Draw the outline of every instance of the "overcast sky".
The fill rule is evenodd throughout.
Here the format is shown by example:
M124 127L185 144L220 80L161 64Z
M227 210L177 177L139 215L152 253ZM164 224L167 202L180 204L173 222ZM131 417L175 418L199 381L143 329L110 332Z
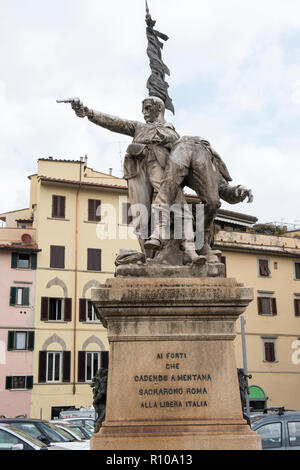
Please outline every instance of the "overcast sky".
M148 0L152 16L157 21L156 28L171 37L164 47L163 57L171 72L169 92L177 114L166 113L167 120L173 122L180 135L199 135L209 140L226 162L235 184L243 184L253 189L255 197L254 204L221 205L225 208L257 216L260 222L281 221L300 224L299 193L300 163L300 0ZM122 160L129 138L108 131L76 117L68 105L57 105L55 99L77 96L89 107L129 119L142 120L141 101L147 95L146 82L150 72L146 49L144 0L0 0L0 155L1 161L0 212L29 207L29 176L37 171L37 159L49 157L75 159L88 154L88 166L107 173L111 166L116 176L122 176Z

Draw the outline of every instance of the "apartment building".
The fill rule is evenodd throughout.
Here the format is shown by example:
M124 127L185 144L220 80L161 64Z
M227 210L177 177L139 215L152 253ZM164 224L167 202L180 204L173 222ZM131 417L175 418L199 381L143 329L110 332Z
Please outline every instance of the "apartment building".
M33 382L33 355L35 340L35 291L37 256L39 250L36 243L36 234L34 229L8 228L1 228L0 233L0 310L1 314L0 333L0 414L10 418L23 414L30 416L31 409Z
M254 288L254 300L250 304L244 315L245 321L248 369L253 378L249 380L251 405L256 408L275 406L284 406L291 409L300 410L300 266L300 239L238 232L228 232L220 231L216 239L216 246L222 250L226 260L227 276L236 278L245 285ZM238 367L243 367L241 326L238 321L237 326L238 335L235 343L236 355Z
M74 160L60 160L49 158L38 160L38 172L30 177L31 184L29 208L0 215L0 219L8 226L34 230L36 242L38 246L35 287L34 341L30 417L54 418L62 410L72 407L86 406L92 403L91 379L99 367L107 365L109 348L106 332L96 317L91 302L91 289L96 288L108 278L114 276L114 260L122 248L139 249L131 226L126 181L88 168L86 159ZM296 344L300 337L300 325L299 310L300 292L299 283L300 241L296 239L253 234L248 232L258 219L248 215L220 209L216 219L219 231L214 242L223 252L228 277L234 277L254 290L254 300L245 313L248 368L253 377L249 383L252 405L260 406L283 405L290 408L300 409L298 394L300 383L300 367L295 358L297 354ZM240 326L238 322L237 329L238 334L235 344L237 367L243 367ZM19 398L12 389L9 396L11 401ZM190 204L198 201L192 195L187 197ZM8 369L7 376L13 375Z

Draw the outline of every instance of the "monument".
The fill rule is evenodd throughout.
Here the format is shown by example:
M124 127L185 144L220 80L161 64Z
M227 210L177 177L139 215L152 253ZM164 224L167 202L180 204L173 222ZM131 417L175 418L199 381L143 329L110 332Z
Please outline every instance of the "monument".
M124 163L124 176L127 180L135 230L140 244L141 252L122 251L116 260L115 278L109 279L98 289L93 289L92 298L96 313L107 331L110 349L106 402L106 410L103 409L104 395L99 392L100 413L99 430L92 439L92 449L110 450L261 449L260 437L252 431L243 417L233 344L236 322L253 298L253 290L225 276L224 266L220 261L221 252L213 249L213 223L222 198L232 204L245 200L252 201L252 192L244 186L230 186L231 177L223 160L204 138L190 136L180 137L173 125L164 119L165 108L175 113L165 77L170 72L162 59L163 42L169 38L156 30L146 2L146 28L151 74L146 85L150 95L143 100L142 107L145 123L120 118L85 107L79 99L62 100L70 103L77 115L109 130L131 136L133 140L126 152ZM190 210L184 195L184 186L195 190L200 200L200 218ZM94 398L96 404L98 389L95 381Z

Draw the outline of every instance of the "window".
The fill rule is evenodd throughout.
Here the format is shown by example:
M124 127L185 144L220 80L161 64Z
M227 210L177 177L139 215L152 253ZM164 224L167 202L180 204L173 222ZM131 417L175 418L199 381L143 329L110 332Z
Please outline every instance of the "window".
M41 297L41 321L63 321L68 322L72 321L72 298L55 298Z
M21 287L11 287L10 292L10 305L13 306L29 306L29 298L30 290L29 288Z
M38 379L39 383L63 382L70 383L71 363L71 351L55 352L39 351L39 368Z
M101 201L99 200L89 199L88 202L88 221L100 221L101 219Z
M281 447L282 445L282 428L281 423L277 422L278 423L271 423L260 427L260 428L256 429L256 432L261 436L262 442L262 449L267 449Z
M62 319L62 299L54 298L50 298L49 301L49 315L48 319L50 320L57 321L61 321Z
M86 355L86 381L91 381L92 379L96 374L99 368L100 360L100 353L98 352L87 352Z
M91 381L92 379L100 368L104 368L108 369L109 353L108 351L93 352L79 351L78 354L78 382L82 382Z
M53 268L64 269L65 267L65 247L63 246L55 246L51 245L50 248L50 267Z
M24 350L33 351L34 349L34 332L32 331L28 332L16 331L9 331L8 334L8 351L19 350Z
M122 203L122 224L126 225L130 225L133 219L131 212L131 204L128 202L124 203Z
M288 428L289 442L290 446L295 446L300 447L300 421L298 422L288 422Z
M5 430L0 430L0 450L10 450L17 444L25 444L25 442L21 440L16 436Z
M264 357L263 360L267 362L277 362L276 353L275 343L276 339L268 338L263 338L264 353Z
M60 382L61 380L61 353L59 352L48 352L47 355L47 382Z
M33 376L7 376L6 379L6 389L10 390L14 390L23 389L21 390L28 389L32 389L33 387Z
M276 298L269 295L263 294L262 294L257 298L258 302L258 313L261 315L268 315L272 316L277 315L277 305Z
M259 276L268 277L270 276L271 272L269 266L269 260L267 259L259 259L258 262L259 272Z
M294 265L294 270L295 280L300 280L300 262L295 262Z
M79 302L79 321L82 322L98 322L100 321L97 317L92 303L91 300L85 299L80 299Z
M65 218L65 200L66 200L65 196L61 196L53 195L52 198L52 217L55 218Z
M296 296L296 298L294 300L294 306L295 316L300 317L300 296Z
M93 271L101 271L101 249L93 249L89 248L87 251L87 269Z
M29 254L19 253L12 253L11 264L11 268L14 269L36 269L37 265L37 257L36 253Z

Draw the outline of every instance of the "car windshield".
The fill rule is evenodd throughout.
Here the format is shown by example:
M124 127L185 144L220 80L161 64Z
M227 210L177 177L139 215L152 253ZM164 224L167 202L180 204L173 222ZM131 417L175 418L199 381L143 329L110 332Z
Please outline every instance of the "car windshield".
M61 434L55 429L51 429L50 426L46 426L44 423L40 422L38 424L33 422L18 422L12 424L20 429L21 429L35 438L40 439L44 434L48 438L50 442L63 442L71 440Z
M82 439L86 439L91 437L91 433L90 433L86 430L83 429L85 428L78 426L80 425L72 425L70 426L72 430L72 431L76 431L81 437Z
M76 439L72 436L62 429L51 423L41 423L41 426L43 430L47 435L51 441L52 442L64 442L75 441Z
M47 448L47 445L43 443L42 442L20 428L15 426L7 425L9 426L5 426L4 430L11 431L16 434L19 438L23 438L30 442L31 443L41 448Z
M63 424L60 424L56 426L58 426L60 430L62 430L68 434L71 438L79 440L85 439L85 436L78 432L78 430L72 428L67 425Z

